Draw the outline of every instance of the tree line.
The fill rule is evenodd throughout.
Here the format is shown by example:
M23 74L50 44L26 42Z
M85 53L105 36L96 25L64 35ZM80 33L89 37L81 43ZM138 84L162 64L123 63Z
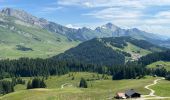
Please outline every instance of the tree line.
M22 79L17 77L13 77L11 81L4 80L0 80L0 94L4 95L9 93L14 92L14 86L18 84L25 84L25 80Z
M14 84L13 86L12 82L4 80L1 80L0 83L0 94L4 95L8 93L14 92Z
M138 60L138 63L143 64L141 65L146 66L157 61L170 61L170 50L167 50L163 52L157 52L149 54L143 57ZM164 68L158 68L154 69L151 69L151 72L156 75L163 77L166 77L167 80L170 80L170 71L166 71L166 69Z
M138 63L140 63L144 65L147 65L157 61L162 61L160 60L165 61L170 61L170 50L169 50L162 52L158 52L152 53L140 58L138 61Z
M113 79L128 79L135 78L137 77L155 73L157 72L161 73L161 72L153 70L150 70L146 68L141 64L139 64L135 62L129 62L125 64L121 65L103 66L95 64L89 64L72 61L57 61L53 59L33 59L25 58L21 58L18 60L1 60L0 63L0 75L1 79L7 77L19 77L17 76L25 77L29 77L42 76L47 77L50 75L61 75L65 74L69 72L95 72L101 74L105 74L112 75L113 77ZM161 69L160 71L162 71Z

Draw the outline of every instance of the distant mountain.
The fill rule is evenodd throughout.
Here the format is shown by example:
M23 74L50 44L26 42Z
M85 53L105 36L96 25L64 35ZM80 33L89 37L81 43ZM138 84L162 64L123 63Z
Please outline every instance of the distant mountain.
M164 47L170 48L170 39L166 39L168 40L160 41L159 45L163 46Z
M155 34L146 32L138 29L137 28L127 29L123 29L119 27L112 24L113 23L108 23L105 25L100 26L102 27L97 27L97 28L93 30L85 27L77 29L68 28L64 26L51 22L43 28L52 32L59 33L67 37L68 39L73 40L86 41L95 38L113 37L125 36L129 36L138 39L145 40L154 44L159 44L161 40L162 41L163 41L163 37Z
M170 44L169 42L165 41L162 40L161 37L154 34L145 32L135 28L133 29L122 29L119 27L110 23L108 23L105 25L100 26L93 30L85 27L77 29L69 28L66 27L57 23L49 21L45 19L36 17L22 10L15 9L9 8L5 8L0 11L0 44L3 49L0 49L0 51L5 51L9 53L3 53L5 52L0 53L0 59L3 58L10 57L8 58L23 57L44 57L52 56L56 54L58 54L76 45L81 42L87 41L91 39L98 38L111 37L130 36L134 38L139 39L145 40L155 44L159 44L162 46L166 46Z
M29 14L26 12L22 10L18 10L10 8L5 8L0 12L6 15L14 17L19 19L27 23L31 24L36 25L51 32L59 34L66 36L69 40L73 40L86 41L95 38L111 37L124 36L130 36L135 38L140 39L146 40L150 42L155 43L155 41L157 41L162 40L161 36L155 34L142 31L136 28L130 29L123 29L117 26L112 24L113 23L108 23L99 27L98 27L94 30L85 27L78 29L68 28L59 24L53 22L47 21L48 20L42 18L38 18Z
M54 57L52 58L59 60L80 61L78 62L80 62L96 64L107 65L119 64L123 64L127 61L132 60L137 60L141 57L148 54L154 52L158 52L166 50L163 48L150 43L144 40L139 40L129 37L116 37L114 38L96 38L82 43L76 47L68 50L64 53Z
M68 40L67 37L64 36L58 33L53 33L49 31L42 28L42 26L47 24L49 22L48 21L40 19L29 14L21 10L17 10L9 8L6 8L1 11L0 12L0 59L9 58L29 57L38 57L45 58L50 57L63 52L68 49L78 44L78 42Z
M126 33L123 32L126 30L119 28L119 27L114 25L111 23L107 23L107 24L100 27L98 27L94 30L97 31L99 33L100 33L98 37L115 37L122 36Z

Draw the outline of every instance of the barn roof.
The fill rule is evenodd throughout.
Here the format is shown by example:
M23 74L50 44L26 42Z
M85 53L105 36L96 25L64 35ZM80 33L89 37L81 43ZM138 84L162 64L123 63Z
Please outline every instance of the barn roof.
M131 89L126 91L125 90L125 94L128 96L131 96L136 93L139 94L141 94L137 92L133 89Z

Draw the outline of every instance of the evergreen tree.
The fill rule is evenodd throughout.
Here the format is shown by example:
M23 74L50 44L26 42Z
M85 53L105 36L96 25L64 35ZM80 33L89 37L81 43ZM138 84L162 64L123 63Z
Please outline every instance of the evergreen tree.
M9 93L14 92L14 87L12 83L13 82L2 80L4 81L0 81L0 92L1 94L5 94Z
M41 80L38 78L34 78L32 81L32 88L40 88L40 86Z
M32 89L32 83L30 79L27 84L27 89Z
M40 88L46 88L46 85L43 78L40 83Z
M165 79L170 81L170 75L167 75L166 77L167 78Z
M86 80L83 78L81 78L79 86L81 88L87 88L88 87L87 84Z
M44 79L36 78L32 79L34 80L28 82L27 85L27 89L40 88L46 88L46 83L45 85Z
M165 79L170 81L170 72L168 72L165 78L167 78Z
M74 80L75 79L74 75L71 80Z

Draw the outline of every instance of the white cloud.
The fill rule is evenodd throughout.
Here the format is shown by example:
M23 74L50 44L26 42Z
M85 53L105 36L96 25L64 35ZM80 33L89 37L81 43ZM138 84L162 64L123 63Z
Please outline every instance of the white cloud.
M170 32L169 34L170 30L170 27L169 26L155 25L142 25L137 28L144 30L148 32L155 33L161 35L165 35L170 37Z
M160 12L154 16L157 18L162 18L162 19L166 18L170 19L170 10L168 11L164 11Z
M86 14L82 14L82 15L91 16L97 18L106 20L119 19L126 19L124 18L129 19L139 18L144 15L139 11L130 11L125 9L119 8L108 8L98 11L91 12Z
M159 6L166 5L170 5L170 0L59 0L58 3L58 4L63 5L69 6L71 5L84 6L82 5L89 7L104 7L119 6L124 6L124 7L126 6L131 7L142 8L146 6Z
M116 6L131 7L138 8L142 8L145 6L141 5L141 3L137 0L133 0L133 2L130 0L59 0L58 3L59 5L72 6L88 7L92 8L99 7L111 7Z
M45 12L49 12L59 10L63 8L64 7L58 6L60 7L45 7L41 10Z
M58 0L57 4L58 3L60 5L64 5L68 6L73 5L79 5L77 4L82 1L77 0Z
M58 3L58 5L65 6L76 6L85 8L90 9L89 12L87 12L82 14L83 16L87 16L98 19L102 22L111 22L115 24L125 28L129 28L136 27L150 32L159 33L166 35L170 34L170 10L168 11L164 11L160 9L160 7L162 8L165 6L170 6L170 0L59 0ZM93 25L100 26L95 24L97 23L89 23L90 26L95 26ZM153 7L157 8L158 10L157 12L154 8L154 12L152 14ZM96 8L101 8L99 9L94 9ZM87 23L86 26L88 26Z
M170 0L138 0L143 4L141 5L150 6L165 6L170 5Z
M63 9L63 7L62 6L54 7L47 6L47 7L42 8L40 12L41 13L51 13L56 11L59 10Z
M84 2L83 5L87 7L93 7L93 5L89 2Z

